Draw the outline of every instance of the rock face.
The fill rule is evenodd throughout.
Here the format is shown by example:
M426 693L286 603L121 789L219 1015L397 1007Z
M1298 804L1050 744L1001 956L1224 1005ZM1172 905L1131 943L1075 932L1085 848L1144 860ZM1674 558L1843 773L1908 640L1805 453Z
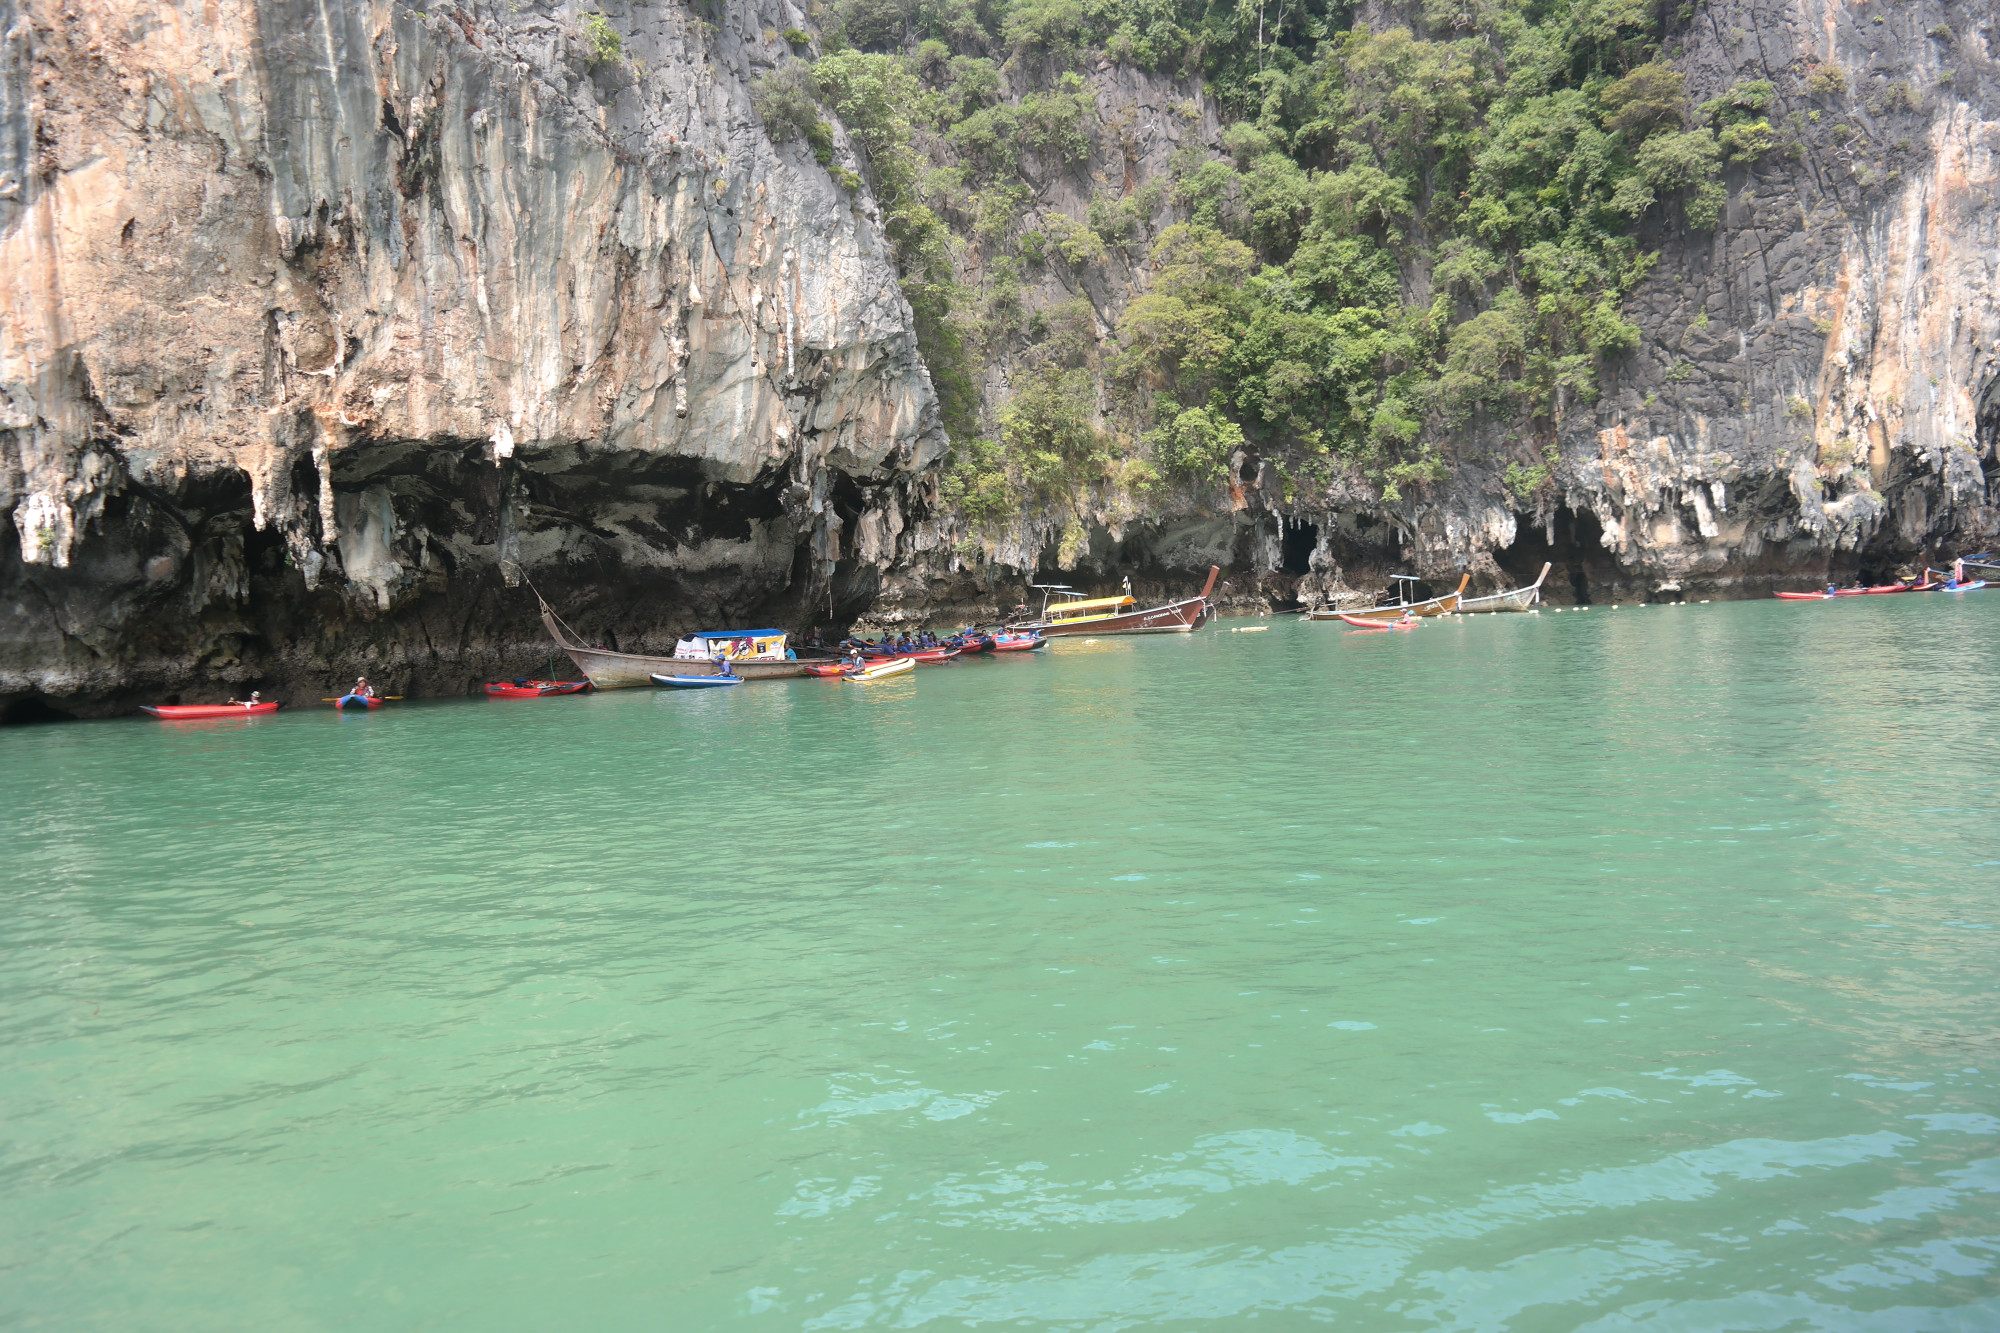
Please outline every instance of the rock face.
M890 557L910 488L944 449L934 398L870 201L848 193L796 146L774 147L751 112L747 81L781 53L773 32L803 20L781 0L717 30L671 3L612 15L623 50L606 60L571 11L515 4L417 11L384 3L8 3L0 116L0 265L10 300L0 319L0 513L0 699L56 698L79 710L206 683L259 680L308 696L364 669L409 691L449 690L546 645L527 591L509 592L523 568L583 632L662 640L696 620L861 603Z
M1723 225L1715 232L1644 237L1662 258L1627 307L1646 339L1617 370L1595 412L1575 415L1562 436L1561 513L1543 517L1576 574L1605 589L1664 581L1760 592L1774 579L1849 575L1984 547L2000 530L1993 479L2000 436L2000 65L1995 62L1996 16L1990 6L1961 4L1853 5L1831 0L1735 0L1702 8L1681 59L1692 101L1719 95L1740 79L1770 79L1776 93L1769 120L1793 132L1800 151L1736 169Z
M1301 496L1249 457L1225 493L1026 513L1001 538L980 540L936 496L946 437L873 200L838 183L863 167L837 126L831 171L802 143L773 144L751 111L751 81L792 53L781 32L811 26L790 0L755 0L715 24L671 0L602 7L476 0L423 11L381 0L0 1L0 678L0 712L114 712L142 698L213 697L235 684L307 699L362 671L401 693L452 692L545 655L529 579L589 638L661 646L685 628L751 619L789 625L1005 606L1036 569L1176 580L1225 562L1239 591L1332 590L1390 563L1511 584L1554 559L1557 596L1630 596L1668 585L1742 593L1979 547L2000 535L1993 483L2000 429L2000 73L1991 6L1711 0L1672 53L1697 103L1751 77L1773 83L1770 117L1798 147L1732 168L1722 226L1641 236L1660 260L1625 309L1645 338L1561 424L1551 485L1526 502L1477 465L1392 504L1362 483ZM1152 200L1151 232L1174 218L1161 184L1177 151L1220 151L1218 114L1195 86L1100 61L1088 160L1038 183L1033 207L1079 224L1096 192ZM1022 303L1079 317L1081 365L1101 358L1122 309L1147 283L1143 238L1087 273L1051 263ZM1022 367L1003 352L980 367L987 425Z

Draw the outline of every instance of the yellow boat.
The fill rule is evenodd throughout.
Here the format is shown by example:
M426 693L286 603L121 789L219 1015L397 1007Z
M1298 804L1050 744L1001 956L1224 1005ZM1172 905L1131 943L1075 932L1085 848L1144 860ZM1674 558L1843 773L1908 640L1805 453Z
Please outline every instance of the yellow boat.
M1038 620L1013 624L1007 628L1019 631L1036 631L1047 637L1075 634L1104 634L1190 632L1214 617L1215 609L1209 601L1219 575L1219 567L1211 566L1204 588L1199 595L1145 609L1136 609L1136 600L1131 594L1097 598L1077 598L1066 585L1030 585L1044 592L1043 614Z
M917 664L911 658L896 658L847 675L843 678L853 682L866 683L913 670Z

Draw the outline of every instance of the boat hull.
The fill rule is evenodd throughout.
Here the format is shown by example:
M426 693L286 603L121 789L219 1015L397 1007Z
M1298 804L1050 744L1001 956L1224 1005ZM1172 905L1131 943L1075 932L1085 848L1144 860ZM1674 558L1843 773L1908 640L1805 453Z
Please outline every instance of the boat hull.
M506 682L489 683L485 687L485 693L491 698L537 698L580 693L591 689L590 682L584 681L549 682L531 682L523 687Z
M263 702L258 704L175 705L141 706L143 712L163 720L188 720L211 719L269 714L276 711L280 705L276 702Z
M569 641L556 624L551 611L543 609L543 622L556 642L597 690L653 687L652 675L695 676L720 676L720 663L707 659L631 654L587 647ZM747 680L805 676L815 661L824 663L836 660L829 657L820 659L790 659L779 661L731 660L733 674Z
M1321 609L1308 612L1308 619L1320 621L1350 621L1357 619L1388 622L1400 619L1405 613L1418 617L1431 617L1453 613L1459 608L1464 588L1469 581L1469 574L1462 577L1459 589L1453 593L1416 603L1381 606L1359 610Z
M856 683L867 683L915 670L916 662L908 658L897 658L859 671L846 673L844 679Z
M1455 610L1461 614L1475 614L1509 612L1526 612L1535 608L1541 600L1541 587L1552 567L1552 563L1546 563L1533 584L1521 588L1477 598L1461 599Z
M1189 633L1214 619L1215 611L1209 599L1219 574L1219 567L1211 566L1206 584L1199 595L1139 611L1074 621L1046 619L1007 625L1008 630L1021 633L1038 632L1045 638L1065 636L1096 636L1122 634Z
M684 675L668 675L655 673L651 675L650 682L655 686L684 689L712 688L734 686L742 683L742 677L734 675L725 676L721 675L694 676Z

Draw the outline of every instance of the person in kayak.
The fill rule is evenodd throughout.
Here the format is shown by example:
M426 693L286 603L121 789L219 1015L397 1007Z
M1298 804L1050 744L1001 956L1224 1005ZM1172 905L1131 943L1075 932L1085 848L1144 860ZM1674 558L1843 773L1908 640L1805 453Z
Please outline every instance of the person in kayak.
M229 703L236 706L253 707L261 703L261 694L257 691L253 691L247 700L230 699Z
M376 697L375 692L370 684L366 681L365 677L358 677L354 687L350 692L350 696L365 699L371 699Z

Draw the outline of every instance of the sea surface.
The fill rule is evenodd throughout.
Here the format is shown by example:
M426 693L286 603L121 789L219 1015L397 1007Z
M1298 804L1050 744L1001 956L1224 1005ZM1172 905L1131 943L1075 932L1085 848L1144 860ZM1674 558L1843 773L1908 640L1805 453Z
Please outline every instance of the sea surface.
M1992 1332L2000 1319L2000 592L1491 615L1380 635L1288 620L1226 620L1193 636L1066 641L1041 654L932 667L873 686L814 680L527 701L451 701L190 725L133 720L11 728L0 747L0 1328L19 1330L1255 1329Z

